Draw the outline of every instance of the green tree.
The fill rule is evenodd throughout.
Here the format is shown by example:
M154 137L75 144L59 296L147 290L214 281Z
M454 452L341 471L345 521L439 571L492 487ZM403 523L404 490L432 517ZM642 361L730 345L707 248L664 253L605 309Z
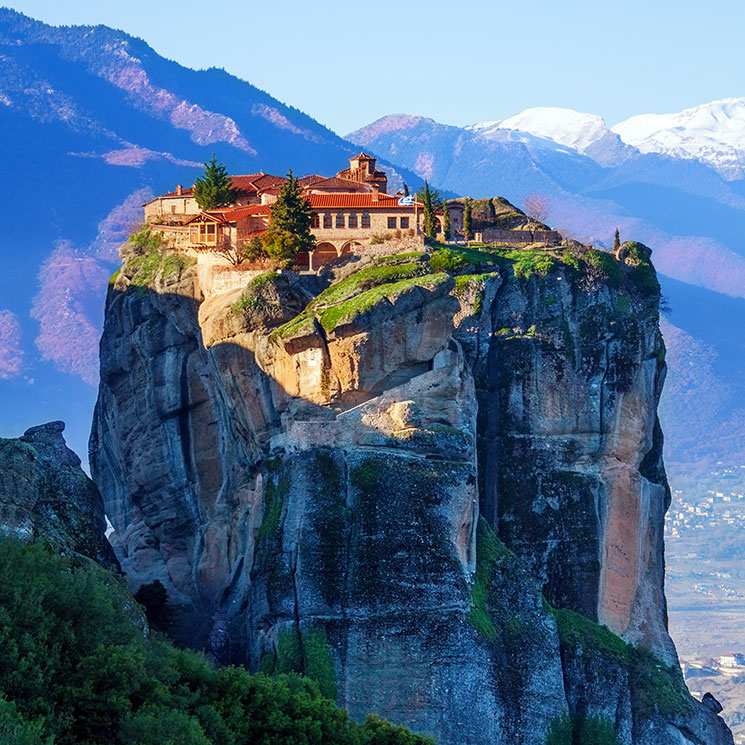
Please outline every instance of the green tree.
M168 593L161 581L157 579L150 583L143 584L134 595L135 600L144 607L148 622L155 630L166 633L170 627L172 620L172 615L170 607L168 604Z
M11 745L112 745L319 745L430 745L431 741L378 719L359 726L322 693L316 680L294 674L273 676L253 675L239 667L212 668L201 654L177 649L156 634L143 635L141 613L121 580L89 561L60 555L42 544L0 535L0 743ZM324 639L319 632L307 661L329 682L330 667Z
M194 197L201 210L209 210L229 206L237 200L240 191L232 187L232 182L224 165L216 161L215 153L209 162L204 163L205 169L202 177L196 179L193 190Z
M446 241L450 239L451 235L451 226L448 203L447 199L443 199L443 234Z
M296 257L298 250L312 250L315 245L315 240L311 232L312 209L308 201L304 199L298 181L289 169L287 178L276 201L271 207L271 231L277 234L288 233L297 239ZM267 248L267 253L271 256L270 252Z
M620 239L619 230L617 227L615 231L614 244L614 251L616 251L620 248L621 244Z
M296 260L298 253L303 247L300 237L290 231L273 229L266 232L262 237L262 242L263 250L267 257L273 261L278 265L284 267L291 266Z
M464 238L467 244L470 242L472 229L472 206L470 198L467 198L464 205L463 226L463 230Z
M408 186L404 181L403 186L403 192L404 196L409 196L409 190Z
M430 188L428 183L425 179L425 186L417 194L417 199L423 204L423 225L424 233L427 238L435 239L437 231L437 222L435 214L436 201L439 197L436 191Z

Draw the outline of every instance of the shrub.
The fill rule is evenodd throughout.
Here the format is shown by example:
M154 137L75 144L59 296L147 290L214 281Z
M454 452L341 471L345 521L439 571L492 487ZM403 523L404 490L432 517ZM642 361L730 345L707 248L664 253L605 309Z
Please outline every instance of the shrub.
M245 242L240 253L242 259L245 259L251 261L258 261L267 258L267 254L265 250L263 242L260 236L254 236L253 238Z
M464 266L468 263L462 254L448 248L442 248L434 251L430 258L430 266L434 272L447 271L455 271Z
M275 230L265 232L262 238L263 249L269 259L275 262L280 266L290 266L295 262L298 253L301 248L301 240L294 234L287 231Z
M68 743L139 745L317 745L429 745L431 741L375 718L359 726L323 694L316 681L296 675L252 676L244 669L230 666L215 671L200 654L176 648L154 635L144 636L137 622L141 614L120 580L91 562L59 555L41 543L0 536L0 691L0 743L11 745L48 745ZM311 629L306 640L306 663L316 670L330 694L333 670L323 632Z
M147 253L160 250L163 246L164 242L163 235L159 232L153 232L149 226L143 225L138 231L130 236L128 242L132 244L143 253Z

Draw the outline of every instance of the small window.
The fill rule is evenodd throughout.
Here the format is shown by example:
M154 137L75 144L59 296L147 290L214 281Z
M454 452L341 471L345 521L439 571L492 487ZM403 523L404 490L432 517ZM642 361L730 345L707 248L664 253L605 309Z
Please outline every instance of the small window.
M176 205L172 205L171 208L171 213L174 214L176 213Z
M387 225L388 229L395 229L396 227L396 218L394 217L388 217L387 220Z
M323 223L323 228L328 229L332 228L332 218L331 214L324 214Z
M320 226L320 219L318 214L313 212L311 220L311 228L319 228Z
M342 213L338 213L336 216L336 228L344 228L345 226L345 215Z
M198 244L200 242L199 238L200 226L197 224L191 224L190 227L190 243L194 244Z
M408 229L409 227L409 218L407 217L401 217L400 220L400 228L403 229Z
M361 226L364 230L364 228L368 228L368 230L371 226L370 215L369 213L363 213L361 219Z
M350 229L354 229L358 228L358 218L357 214L353 213L348 216L348 226Z

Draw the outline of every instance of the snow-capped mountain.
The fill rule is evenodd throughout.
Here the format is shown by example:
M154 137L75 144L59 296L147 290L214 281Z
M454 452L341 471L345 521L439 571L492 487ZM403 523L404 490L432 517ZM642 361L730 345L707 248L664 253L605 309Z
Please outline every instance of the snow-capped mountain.
M673 114L646 114L635 116L614 126L612 130L626 143L645 153L661 153L675 158L694 159L711 166L726 179L733 180L745 178L745 98L729 98L701 105Z
M497 139L507 131L525 133L571 149L594 160L604 166L617 165L634 152L624 144L619 137L610 130L600 116L577 112L571 109L550 107L529 108L503 120L479 123L466 128L488 139Z

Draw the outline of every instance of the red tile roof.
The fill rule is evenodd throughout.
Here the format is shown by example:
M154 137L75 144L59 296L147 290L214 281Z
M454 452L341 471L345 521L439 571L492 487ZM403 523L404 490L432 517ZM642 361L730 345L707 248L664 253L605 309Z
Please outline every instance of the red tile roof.
M370 191L372 187L369 184L337 176L326 178L320 178L309 184L303 185L305 189L312 190L335 191L342 191L346 190L354 192L366 191Z
M204 211L188 220L186 224L196 221L199 217L208 217L219 223L229 223L236 222L250 216L261 217L268 217L271 213L271 209L270 205L250 205L246 206L229 207L217 210Z
M271 212L270 205L250 205L246 206L242 206L225 208L217 210L208 210L207 214L218 217L227 222L234 222L243 219L248 216L269 216Z
M379 208L411 211L411 206L406 207L398 205L398 197L380 194L377 201L373 201L373 193L337 193L310 194L305 197L314 209L362 208L371 209Z

